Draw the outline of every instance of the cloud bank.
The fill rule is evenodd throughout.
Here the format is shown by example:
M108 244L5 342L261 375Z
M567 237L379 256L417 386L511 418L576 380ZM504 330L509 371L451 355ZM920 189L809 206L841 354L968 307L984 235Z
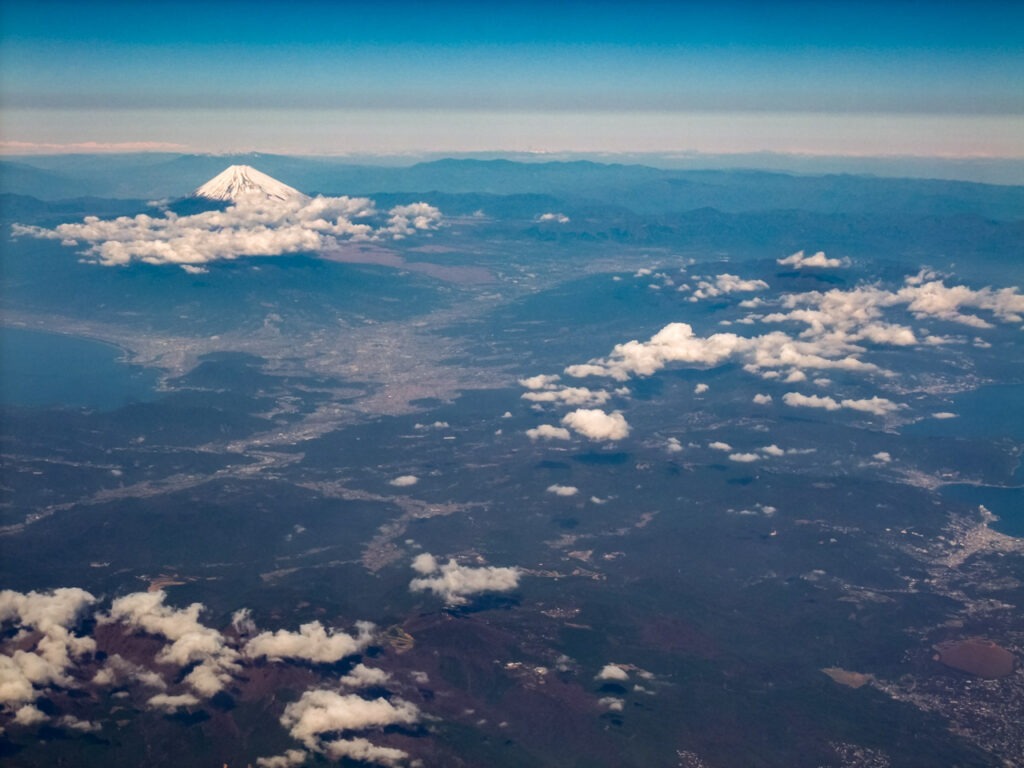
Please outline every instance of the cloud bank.
M12 225L12 235L58 240L69 246L86 246L81 253L88 259L106 266L127 265L135 261L195 268L211 262L254 256L274 256L328 250L345 241L364 242L403 238L414 233L438 228L442 221L441 211L425 203L396 206L385 212L378 211L373 201L365 198L333 197L299 198L280 201L263 199L256 195L243 198L226 209L183 216L170 212L158 217L144 214L107 220L91 216L78 223L64 223L52 229L36 226Z

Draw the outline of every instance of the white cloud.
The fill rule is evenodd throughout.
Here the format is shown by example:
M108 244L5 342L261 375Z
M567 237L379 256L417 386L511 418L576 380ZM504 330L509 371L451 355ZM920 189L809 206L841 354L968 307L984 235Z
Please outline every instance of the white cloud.
M12 722L15 724L26 727L31 727L40 724L49 720L49 716L33 705L27 704L18 708Z
M359 737L348 739L340 739L323 742L323 752L335 761L345 758L362 762L374 763L385 766L395 766L408 757L407 753L400 749L376 745L364 738Z
M158 591L133 593L113 601L109 614L100 620L106 622L120 622L132 629L165 638L171 642L157 654L156 661L184 667L197 662L201 662L184 679L201 696L209 697L221 690L240 669L238 665L239 653L227 645L224 636L219 632L200 623L197 618L203 609L202 603L194 603L183 610L164 605L166 593Z
M565 486L557 484L553 484L547 488L547 492L560 496L567 497L576 495L578 492L578 488L571 486Z
M950 412L937 412L932 414L932 418L942 420L948 419L957 418L957 414Z
M410 591L429 591L440 597L449 605L461 605L467 603L467 596L487 592L501 592L513 590L518 586L520 571L513 567L478 567L462 566L452 560L441 566L434 557L423 553L413 561L413 568L425 577L413 579L410 583Z
M411 567L419 573L424 575L432 573L438 570L440 566L437 560L432 554L424 552L415 557L412 562Z
M719 451L727 452L732 450L732 446L727 443L719 441L715 441L708 444L708 448Z
M373 233L372 240L387 233L397 240L420 231L436 229L440 224L443 217L438 209L426 203L419 202L411 204L395 206L388 211L387 225ZM318 198L311 201L315 203L321 199L327 201L337 200L344 201L349 198ZM344 231L345 227L339 218L335 225ZM372 215L373 202L368 200L371 212L360 215ZM330 207L328 202L325 207Z
M842 407L868 413L879 416L884 416L891 413L906 407L906 405L895 403L885 398L874 396L867 399L843 399L840 403Z
M761 458L758 454L752 453L733 453L728 456L731 461L742 463L748 463L756 461Z
M422 715L417 707L411 703L397 698L390 701L383 698L367 700L356 694L341 694L328 690L319 689L304 692L299 700L288 704L280 720L291 736L313 751L322 753L333 759L344 757L387 765L393 765L408 756L402 750L379 747L362 738L348 738L324 740L323 735L379 729L392 725L409 725L417 723Z
M562 427L557 427L547 424L542 424L537 427L526 430L525 433L531 440L536 440L540 438L547 439L570 440L571 436L568 430Z
M375 635L375 626L369 622L356 622L356 635L351 635L339 630L325 628L318 620L301 625L298 632L279 630L275 632L264 632L254 637L246 643L243 649L244 654L251 658L267 657L273 661L288 659L298 659L318 663L331 663L360 652L370 645Z
M890 453L885 451L875 453L872 458L883 463L889 463L892 459Z
M771 403L773 399L771 395L758 393L754 395L753 399L753 403L762 405Z
M83 733L90 733L97 732L102 729L99 724L85 720L82 720L72 715L63 715L58 722L59 726Z
M596 676L596 679L603 680L628 681L629 677L628 672L621 667L615 664L609 663L602 668Z
M706 298L712 298L720 295L738 292L750 292L764 290L769 288L769 284L760 279L750 280L743 280L736 275L726 274L721 274L714 277L712 282L706 281L697 282L697 287L690 298L691 302ZM684 290L686 286L680 286L680 290Z
M328 250L346 240L369 241L387 238L401 238L419 231L436 229L442 223L440 211L424 203L396 206L385 213L379 212L370 199L341 197L299 198L283 200L244 198L222 211L210 211L180 217L171 212L159 218L144 214L107 220L91 216L78 223L64 223L52 229L15 224L12 228L13 235L53 239L69 244L85 244L84 255L106 266L125 265L138 261L156 264L197 265L249 256L271 256Z
M687 323L671 323L663 328L647 342L632 341L614 346L609 357L567 367L564 372L574 377L607 376L622 382L633 376L650 376L672 362L712 367L734 360L744 361L748 370L756 372L764 368L835 368L864 371L877 371L877 366L860 360L849 353L856 351L845 339L798 340L778 331L755 337L742 337L732 333L716 333L706 337L698 337Z
M161 693L150 697L147 701L147 705L153 709L159 709L172 714L182 707L190 707L199 704L199 699L191 694L172 695Z
M98 686L121 685L129 682L160 690L166 689L167 685L163 678L156 672L129 661L115 653L107 657L103 665L95 674L91 682Z
M545 222L567 223L571 220L569 217L561 213L548 212L543 214L538 217L538 221Z
M257 768L292 768L303 765L307 759L307 753L303 750L297 750L291 749L282 754L270 757L263 757L257 758L256 763Z
M785 451L774 444L762 447L760 450L767 455L776 457L785 455Z
M606 707L610 711L621 712L624 708L624 700L617 697L603 697L599 699L599 705Z
M838 401L830 396L806 395L791 391L783 396L783 400L788 406L820 408L830 411L834 411L844 408L868 413L879 416L884 416L906 407L905 405L895 403L887 399L876 396L866 399L845 399Z
M804 255L804 251L801 250L785 258L777 259L777 263L781 265L790 266L799 269L807 267L818 268L837 268L843 266L843 261L839 259L827 258L824 252L820 251L809 257Z
M520 397L529 401L558 403L571 406L592 405L602 405L610 399L610 393L604 390L592 390L582 387L565 387L560 389L526 392Z
M806 407L819 408L831 411L839 410L841 406L833 397L813 395L808 396L795 392L788 392L783 397L783 402L787 405L795 407Z
M671 453L677 453L683 451L683 447L680 442L678 438L672 437L668 438L666 448Z
M539 390L552 389L560 379L560 375L551 375L539 374L534 376L517 380L518 383L525 388L531 390Z
M92 638L78 636L72 630L85 612L97 599L89 593L78 588L62 588L47 592L35 592L21 593L11 590L0 591L0 627L9 623L25 634L34 633L39 636L32 644L15 650L9 655L0 655L0 704L30 704L41 695L41 689L51 686L75 687L68 673L76 658L95 651L96 645Z
M562 417L561 423L572 429L576 432L594 441L617 440L627 437L631 429L620 411L615 411L609 414L599 409L578 409Z
M390 679L390 675L382 669L369 667L359 662L347 674L340 678L340 682L344 685L353 688L361 688L373 686L381 686Z
M709 386L705 383L698 383L694 389L694 394L703 394L709 390Z
M414 475L401 475L389 481L392 486L401 487L406 487L414 485L418 482L419 478Z

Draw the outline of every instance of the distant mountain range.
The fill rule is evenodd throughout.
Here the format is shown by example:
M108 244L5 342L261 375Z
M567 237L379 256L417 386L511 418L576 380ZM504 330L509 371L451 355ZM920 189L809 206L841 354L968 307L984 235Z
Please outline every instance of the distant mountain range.
M230 156L144 154L35 158L0 161L0 192L28 195L47 201L86 196L137 199L175 199L187 196L200 180L222 173L226 165L255 166L287 187L310 194L377 196L381 193L519 195L546 195L569 206L609 205L643 215L670 214L706 208L732 213L778 210L797 210L831 214L870 214L935 216L972 215L1005 220L1024 219L1024 186L1006 186L926 179L896 179L848 175L803 176L773 172L734 170L684 171L660 169L642 165L605 164L587 161L531 163L505 160L446 159L403 167L350 165L330 159L251 154Z

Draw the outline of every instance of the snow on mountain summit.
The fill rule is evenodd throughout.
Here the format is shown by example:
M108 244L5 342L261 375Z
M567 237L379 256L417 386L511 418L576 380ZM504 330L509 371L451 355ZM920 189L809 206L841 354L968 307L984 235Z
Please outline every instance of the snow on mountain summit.
M192 192L192 197L201 197L214 200L235 202L241 197L253 197L260 196L268 199L281 201L307 197L297 190L247 165L232 165Z

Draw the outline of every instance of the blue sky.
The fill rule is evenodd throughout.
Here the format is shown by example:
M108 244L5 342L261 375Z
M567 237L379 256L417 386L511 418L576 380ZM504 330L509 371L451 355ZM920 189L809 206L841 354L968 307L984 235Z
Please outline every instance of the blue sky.
M826 154L1024 155L1024 3L508 3L496 8L484 3L284 3L0 2L0 138L10 152L109 145L179 147L198 151L255 150L316 153L454 151L772 151Z

